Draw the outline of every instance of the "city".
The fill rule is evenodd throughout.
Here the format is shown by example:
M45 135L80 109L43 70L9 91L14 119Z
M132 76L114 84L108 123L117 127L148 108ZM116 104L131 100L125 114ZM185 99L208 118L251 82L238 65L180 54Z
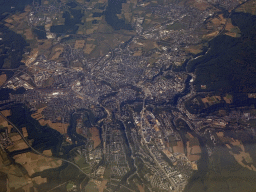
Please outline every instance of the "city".
M198 91L195 84L196 74L187 69L188 63L201 57L209 51L208 42L222 33L226 34L230 32L226 27L230 21L226 13L247 2L234 0L216 1L190 1L191 5L187 6L166 1L160 4L153 2L134 1L123 3L122 11L119 16L129 17L128 9L132 9L136 13L130 19L133 31L110 35L101 31L95 32L99 22L104 22L100 19L91 19L93 14L105 14L107 3L103 1L92 2L88 1L79 7L79 13L91 15L88 20L96 21L83 32L80 26L77 33L65 31L61 34L53 27L62 26L71 18L62 16L63 13L74 11L73 4L56 1L40 5L34 2L26 16L27 27L46 33L44 38L37 37L38 42L32 42L30 51L25 53L24 64L14 69L0 69L4 72L12 71L13 75L1 84L1 89L7 90L6 98L0 101L1 112L16 104L21 104L28 108L29 118L33 118L38 122L38 126L48 127L60 133L63 139L59 146L57 158L63 159L76 165L80 170L79 174L84 176L80 183L69 180L64 181L69 185L68 191L88 191L92 187L108 192L121 191L170 191L177 192L184 191L193 176L199 169L206 155L211 157L218 146L226 146L232 156L243 167L255 171L252 158L236 135L242 130L255 137L256 110L253 105L235 107L232 95L206 91L206 84L199 85L202 90ZM18 132L11 131L10 123L1 117L0 122L0 155L2 159L8 159L4 153L18 142L23 142L22 137L15 140L13 136L18 136ZM29 130L23 127L24 138L33 144ZM108 44L107 38L116 38L112 45ZM74 16L74 26L81 25ZM247 98L255 98L254 93L250 93ZM46 46L41 50L37 47ZM9 117L12 113L2 116ZM99 12L93 12L95 8Z

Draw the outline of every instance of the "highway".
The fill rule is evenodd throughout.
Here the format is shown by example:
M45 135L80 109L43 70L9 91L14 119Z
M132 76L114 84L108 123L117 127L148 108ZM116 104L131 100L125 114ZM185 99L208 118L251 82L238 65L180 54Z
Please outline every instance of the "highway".
M9 124L13 126L18 133L29 148L31 148L31 150L35 153L44 157L49 158L56 160L62 160L64 162L68 163L72 165L82 172L84 174L90 178L91 176L83 171L78 165L68 160L61 158L49 156L42 153L38 151L29 144L29 143L18 128L10 121L0 112L0 116L2 116Z

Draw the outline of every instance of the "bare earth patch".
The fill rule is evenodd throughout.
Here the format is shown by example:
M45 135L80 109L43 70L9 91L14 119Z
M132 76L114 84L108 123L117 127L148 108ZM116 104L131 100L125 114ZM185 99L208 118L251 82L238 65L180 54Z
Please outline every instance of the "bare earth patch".
M83 48L85 44L85 40L76 40L75 45L75 49L83 49Z
M52 55L51 60L53 60L58 59L62 52L63 52L64 48L62 47L56 47L54 50L53 57Z
M93 50L95 47L95 45L93 44L86 44L84 50L85 55L86 54L90 54Z
M106 185L108 181L107 180L103 180L101 183L101 185L99 187L99 192L103 192L106 187Z
M184 153L184 147L182 141L177 141L177 146L173 146L173 152L176 153Z
M145 192L144 188L145 187L141 185L137 185L140 192Z
M5 82L7 79L7 78L6 74L2 74L1 76L0 74L0 86L2 86Z
M94 148L96 148L101 142L99 134L99 130L95 127L91 128L90 127L90 132L92 136L91 135L91 140L95 141L94 142Z

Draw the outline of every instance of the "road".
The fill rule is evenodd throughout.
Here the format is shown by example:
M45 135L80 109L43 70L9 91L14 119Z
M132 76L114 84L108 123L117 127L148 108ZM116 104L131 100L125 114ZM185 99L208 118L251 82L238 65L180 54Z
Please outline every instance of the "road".
M13 126L13 127L18 133L29 148L31 148L31 150L35 153L44 157L49 158L56 160L62 160L62 161L70 164L77 168L77 169L90 178L91 178L91 176L83 171L78 165L68 160L61 158L49 156L42 153L38 151L29 144L29 143L18 128L10 121L0 112L0 116L2 116L9 124Z

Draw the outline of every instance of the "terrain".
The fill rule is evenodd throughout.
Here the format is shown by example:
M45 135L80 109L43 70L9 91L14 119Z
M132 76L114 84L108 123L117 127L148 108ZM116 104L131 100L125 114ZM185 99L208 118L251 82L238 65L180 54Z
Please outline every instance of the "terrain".
M252 191L256 189L255 123L256 119L256 87L255 42L256 32L255 0L213 0L71 0L37 0L19 5L12 4L10 9L3 10L0 25L0 67L0 109L1 113L0 124L0 179L5 191L136 191L140 192L163 191ZM4 8L10 6L4 2Z

